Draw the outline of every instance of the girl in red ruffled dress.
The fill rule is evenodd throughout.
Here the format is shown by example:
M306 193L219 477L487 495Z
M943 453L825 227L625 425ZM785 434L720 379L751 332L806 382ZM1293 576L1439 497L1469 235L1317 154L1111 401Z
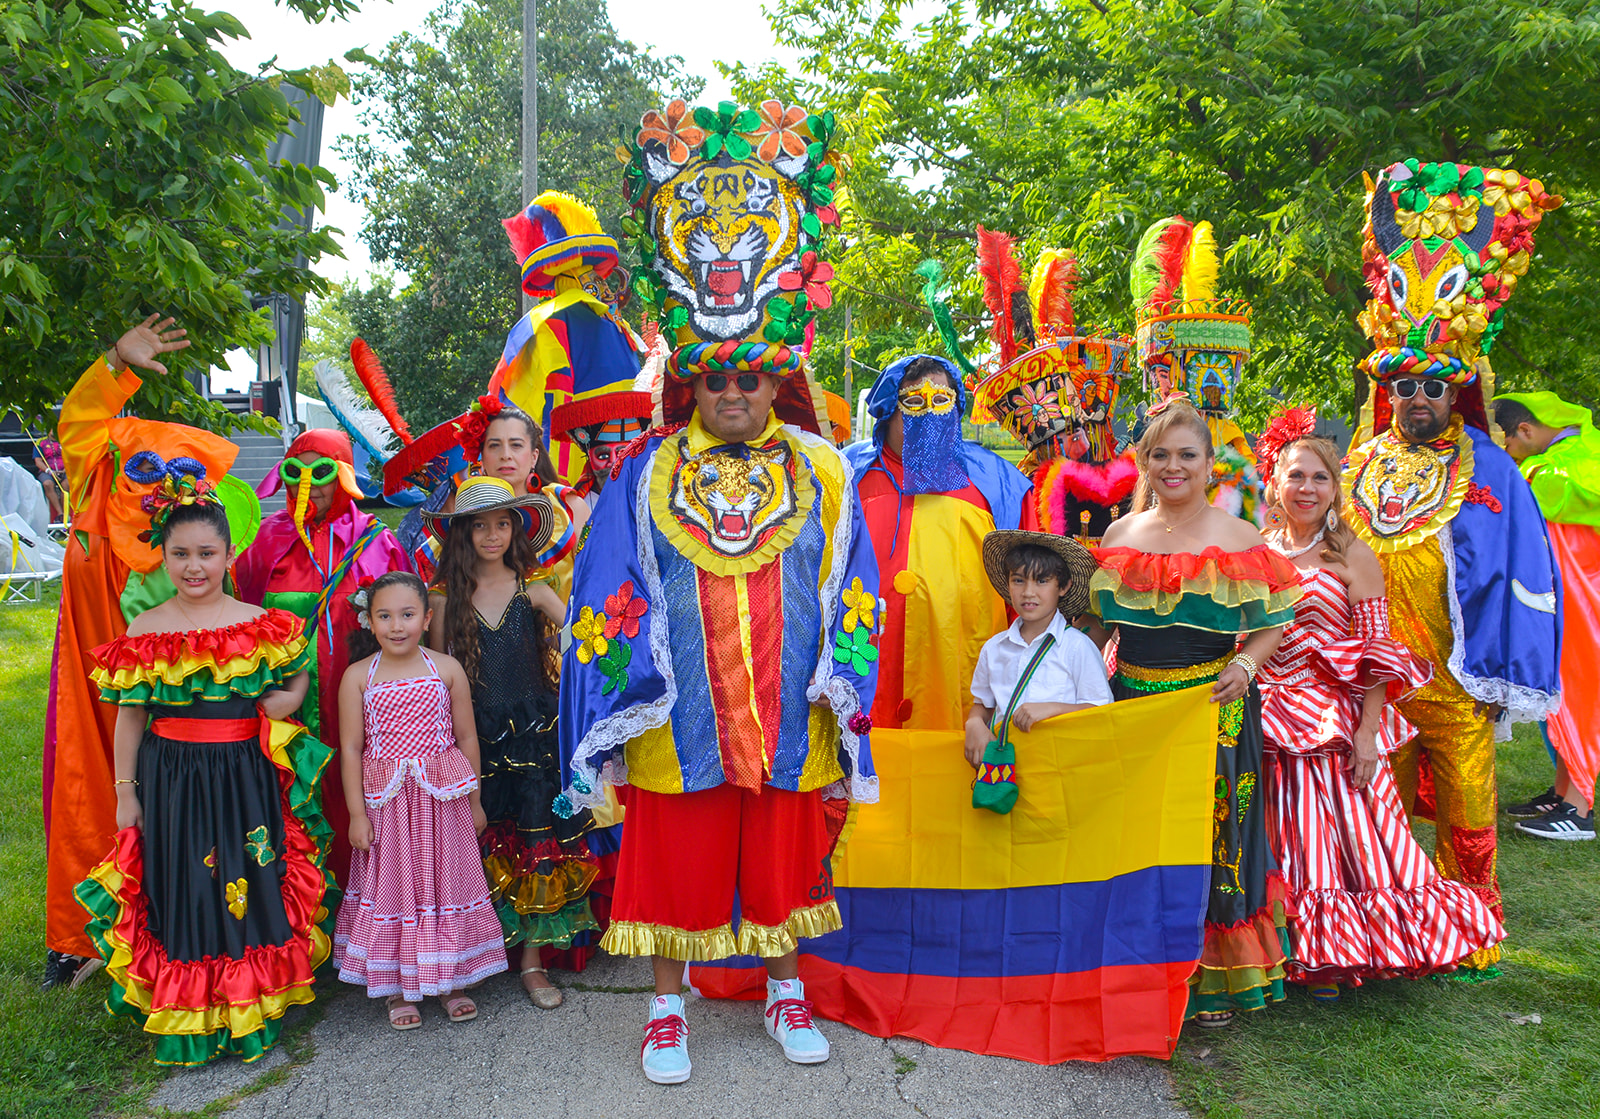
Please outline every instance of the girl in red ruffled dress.
M225 593L223 579L233 555L228 522L199 461L140 452L124 468L136 482L160 479L151 531L177 595L133 618L125 635L93 650L93 679L104 701L118 705L114 744L117 837L114 852L75 889L78 901L92 916L86 928L114 982L107 1009L138 1018L155 1040L157 1063L195 1066L228 1053L256 1061L276 1042L287 1007L312 1002L313 969L328 957L329 939L316 922L324 917L327 826L320 816L317 784L331 753L299 725L283 721L298 709L307 691L308 644L298 617L242 603Z
M1358 985L1366 978L1415 977L1454 969L1458 962L1504 937L1502 925L1470 889L1440 877L1413 836L1385 757L1417 733L1393 704L1429 681L1431 669L1390 636L1383 573L1375 555L1341 520L1340 453L1330 441L1312 436L1314 413L1293 408L1277 417L1257 445L1257 457L1269 482L1269 543L1300 568L1304 593L1278 650L1260 672L1269 840L1289 887L1293 952L1287 974L1322 999L1338 998L1339 984Z
M422 579L408 572L389 572L352 596L361 629L351 643L352 660L340 685L341 756L352 855L347 888L335 928L334 953L341 980L366 987L369 997L385 997L391 1027L404 1031L422 1025L417 1005L424 996L439 996L452 1023L476 1018L477 1008L463 990L507 968L500 923L489 894L477 840L487 825L479 797L479 752L468 680L459 662L442 653L430 654L420 646L431 616Z

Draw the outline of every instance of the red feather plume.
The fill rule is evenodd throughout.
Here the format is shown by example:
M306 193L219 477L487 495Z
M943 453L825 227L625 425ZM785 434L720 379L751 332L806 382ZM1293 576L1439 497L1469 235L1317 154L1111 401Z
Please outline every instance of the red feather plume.
M999 347L1002 366L1012 363L1016 355L1016 343L1012 318L1013 293L1020 288L1021 269L1013 254L1014 238L1006 233L987 230L980 225L976 228L977 244L977 269L983 281L983 298L992 319L991 334Z
M1160 278L1150 301L1150 306L1163 307L1172 300L1181 282L1193 229L1192 223L1178 215L1163 233L1161 246L1157 254Z
M1037 302L1037 319L1041 327L1049 326L1063 332L1071 332L1075 325L1072 297L1079 277L1075 257L1065 256L1050 261L1046 267Z
M364 340L358 337L351 343L350 356L358 377L376 406L388 422L403 444L410 444L414 438L400 412L392 387L382 366L375 354Z
M519 267L542 243L542 238L525 213L520 213L514 217L502 220L502 224L506 231Z

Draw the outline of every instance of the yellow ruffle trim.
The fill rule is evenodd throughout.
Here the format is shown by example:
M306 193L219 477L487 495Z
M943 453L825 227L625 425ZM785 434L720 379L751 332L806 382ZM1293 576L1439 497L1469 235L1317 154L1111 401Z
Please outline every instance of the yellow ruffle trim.
M1282 963L1268 968L1250 966L1235 968L1216 968L1199 964L1190 984L1203 996L1237 995L1247 991L1268 987L1285 980L1285 969Z
M706 961L726 958L738 954L738 946L729 923L706 931L691 931L669 926L627 921L613 921L601 941L601 949L613 955L638 956L654 955L686 961Z
M1264 613L1274 614L1291 609L1305 593L1299 586L1274 590L1263 580L1239 580L1213 575L1192 579L1181 579L1176 594L1163 589L1137 590L1125 585L1115 572L1101 568L1090 579L1091 598L1103 591L1109 591L1117 605L1131 610L1150 611L1164 616L1179 608L1186 596L1196 595L1228 610L1254 603L1264 603Z
M1502 951L1500 945L1496 944L1478 950L1459 962L1458 967L1480 970L1490 967L1500 962L1502 958Z
M800 445L785 433L779 435L790 454L795 489L793 509L767 540L753 551L738 557L723 556L691 535L671 510L670 497L674 480L682 465L693 457L686 438L677 436L666 438L658 448L652 464L650 504L655 525L675 550L699 569L718 576L748 575L763 567L793 543L806 523L816 499L816 486ZM680 441L684 451L680 458Z
M793 911L782 925L776 926L759 925L747 920L741 922L738 937L738 953L769 959L784 956L798 949L797 937L814 938L842 929L842 920L836 901L830 900L821 904Z
M294 661L304 649L307 639L300 637L285 643L260 641L246 654L227 657L219 662L212 654L186 655L173 660L158 658L147 664L125 667L112 671L97 666L90 677L101 690L124 691L140 685L182 686L197 672L205 670L218 685L254 673L264 667L275 670Z
M600 871L596 863L577 859L563 860L556 865L550 874L529 874L518 876L511 870L510 860L503 856L492 856L483 861L492 897L497 902L505 899L518 914L540 913L545 914L557 912L586 894Z

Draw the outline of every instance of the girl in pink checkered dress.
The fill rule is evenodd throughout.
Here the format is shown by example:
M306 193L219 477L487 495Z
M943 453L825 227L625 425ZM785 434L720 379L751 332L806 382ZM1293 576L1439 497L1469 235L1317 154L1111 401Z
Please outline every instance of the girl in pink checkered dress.
M333 953L342 980L366 986L370 998L386 998L390 1025L399 1031L421 1026L418 1004L424 996L438 995L451 1022L475 1018L478 1010L463 989L507 968L500 923L492 904L477 844L486 822L479 800L479 752L467 677L455 658L421 648L430 613L422 580L408 572L390 572L351 597L361 623L340 688L341 760L353 853L347 888L336 922Z

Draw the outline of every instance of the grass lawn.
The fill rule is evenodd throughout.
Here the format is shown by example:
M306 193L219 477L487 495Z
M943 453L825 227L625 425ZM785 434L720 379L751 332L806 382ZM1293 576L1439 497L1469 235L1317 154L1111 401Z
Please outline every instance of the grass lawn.
M1510 934L1501 978L1475 984L1449 980L1371 983L1331 1005L1314 1004L1297 988L1287 1002L1217 1031L1186 1030L1172 1067L1186 1107L1208 1117L1459 1119L1482 1116L1528 1118L1600 1114L1600 878L1595 872L1598 845L1539 842L1522 837L1506 823L1501 828L1500 871ZM102 1013L105 980L97 976L81 990L42 992L44 849L40 805L40 748L54 620L53 605L0 609L0 785L12 792L11 806L0 814L0 1118L47 1115L55 1119L136 1111L162 1076L138 1027ZM1520 799L1549 785L1550 765L1536 734L1524 731L1500 753L1501 798ZM290 1043L310 1023L285 1032ZM1539 1014L1538 1025L1512 1019Z

